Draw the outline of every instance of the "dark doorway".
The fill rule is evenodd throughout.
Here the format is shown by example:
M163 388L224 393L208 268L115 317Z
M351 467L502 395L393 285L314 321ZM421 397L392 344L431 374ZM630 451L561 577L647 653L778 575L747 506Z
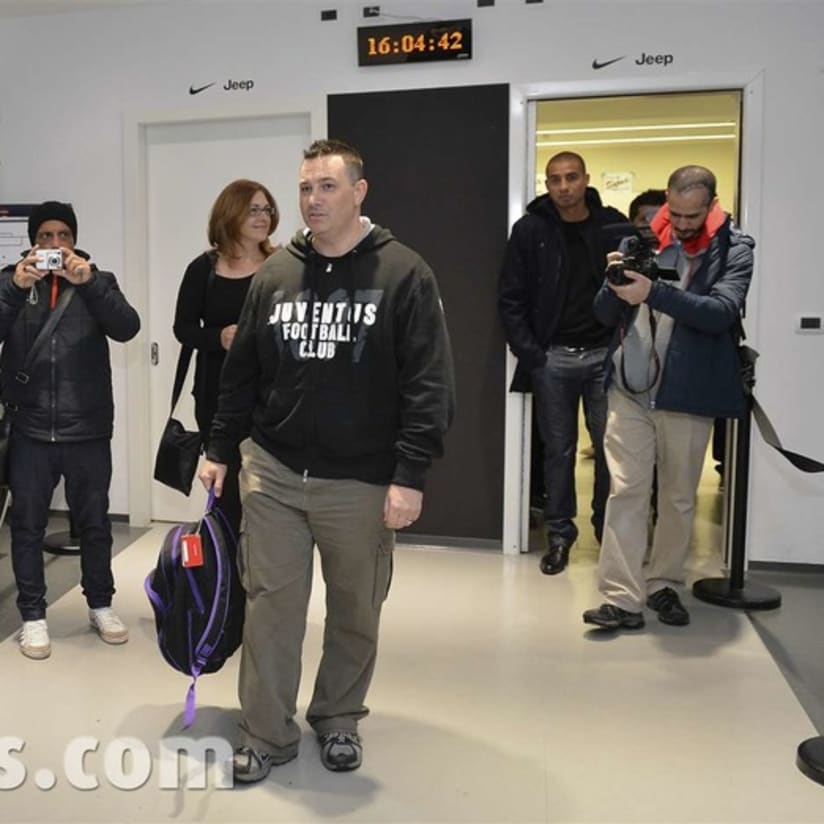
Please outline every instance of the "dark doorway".
M509 86L499 85L334 95L328 97L328 135L355 145L363 155L370 188L363 211L375 222L392 230L398 239L421 254L434 271L440 287L453 346L457 389L457 414L446 442L446 456L433 466L425 491L423 515L413 531L418 540L499 545L502 537L505 374L505 344L496 309L497 277L508 234L508 172Z

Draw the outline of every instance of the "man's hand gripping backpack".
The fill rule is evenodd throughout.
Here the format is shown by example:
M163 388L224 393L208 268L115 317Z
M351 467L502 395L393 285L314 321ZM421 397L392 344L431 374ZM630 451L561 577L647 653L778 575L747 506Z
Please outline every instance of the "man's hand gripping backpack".
M155 615L158 645L169 666L193 678L185 700L184 729L193 722L195 714L195 686L199 675L218 671L241 644L245 602L245 595L239 580L236 564L237 542L225 518L215 503L214 491L210 491L205 514L199 522L174 526L166 535L155 567L145 579L144 586Z

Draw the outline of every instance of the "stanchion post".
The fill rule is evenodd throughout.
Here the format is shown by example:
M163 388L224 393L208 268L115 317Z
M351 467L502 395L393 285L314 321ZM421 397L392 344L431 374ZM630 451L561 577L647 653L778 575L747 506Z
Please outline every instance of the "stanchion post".
M732 482L730 513L732 527L724 534L724 542L729 541L729 552L722 555L729 558L729 578L708 578L695 581L692 590L696 598L717 605L752 610L768 610L778 608L781 604L781 594L773 588L745 581L746 559L746 532L749 478L749 463L753 401L752 390L755 383L754 369L755 363L754 357L750 362L750 369L744 379L747 390L745 415L735 421L735 430L733 466L725 469L727 482Z
M44 550L56 555L70 555L79 554L80 550L80 541L71 512L69 512L69 532L63 531L50 534L45 536L43 546Z

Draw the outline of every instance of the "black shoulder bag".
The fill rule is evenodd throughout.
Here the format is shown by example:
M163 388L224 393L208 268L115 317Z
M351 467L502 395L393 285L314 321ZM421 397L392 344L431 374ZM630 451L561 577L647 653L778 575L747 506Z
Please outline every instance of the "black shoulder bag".
M170 414L163 432L157 452L154 470L154 479L188 496L190 493L202 446L201 432L186 430L180 421L174 418L174 411L180 396L193 351L192 347L182 346L179 355L172 394Z
M193 352L192 348L182 344L177 365L172 394L170 414L163 432L157 452L154 470L154 479L188 496L191 490L198 462L202 449L202 438L200 432L186 430L180 421L174 418L174 411L180 396ZM203 299L204 303L214 281L215 275L215 260L212 259Z

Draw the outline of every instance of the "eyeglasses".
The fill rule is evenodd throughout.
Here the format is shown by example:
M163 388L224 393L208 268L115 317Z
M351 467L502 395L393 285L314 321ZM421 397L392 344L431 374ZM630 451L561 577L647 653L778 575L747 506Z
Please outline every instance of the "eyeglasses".
M271 217L275 214L275 209L271 206L267 205L265 206L251 205L248 211L249 216L254 218L260 216L261 214L265 214Z

